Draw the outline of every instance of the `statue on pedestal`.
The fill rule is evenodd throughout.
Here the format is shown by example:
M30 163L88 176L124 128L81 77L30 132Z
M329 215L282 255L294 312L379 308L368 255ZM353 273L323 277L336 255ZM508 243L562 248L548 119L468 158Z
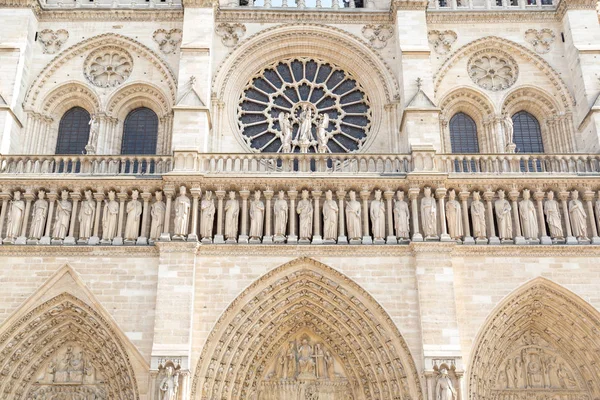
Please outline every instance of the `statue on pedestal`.
M48 208L49 206L48 202L45 198L45 191L39 190L38 194L38 198L33 205L32 218L29 235L29 238L32 239L39 240L44 234L44 229L46 224Z
M138 199L140 193L136 190L132 191L131 199L127 205L126 211L127 213L124 240L134 241L138 238L140 230L140 219L142 212L142 203Z
M456 194L454 190L449 190L449 199L446 205L446 217L448 225L448 232L450 237L455 240L461 239L463 235L462 213L462 209L460 203L456 199Z
M360 202L356 200L356 195L355 191L349 191L349 201L347 201L345 209L347 226L348 240L359 240L362 238L361 215L361 206Z
M20 236L21 232L22 226L25 210L25 202L21 198L21 191L15 191L13 195L13 199L9 204L7 225L6 238L14 240Z
M215 211L215 205L214 200L212 197L212 191L207 191L204 198L201 202L200 209L201 207L201 221L200 228L201 238L211 239L213 235L213 231Z
M156 201L152 204L150 209L151 219L150 239L155 241L159 239L161 234L163 233L165 213L166 211L166 206L163 200L163 196L162 191L155 191L155 197Z
M279 191L278 196L274 203L274 233L276 240L282 240L285 238L287 230L288 214L288 205L285 199L285 195L283 191Z
M92 235L92 231L93 227L96 208L96 202L93 198L92 193L89 189L84 192L84 199L81 204L81 207L78 218L79 222L79 236L80 240L88 240Z
M116 235L117 229L117 223L119 211L119 205L117 201L115 201L115 192L111 190L108 194L108 200L109 201L105 200L105 204L103 212L102 221L102 230L103 228L102 239L104 241L110 241L114 239Z
M324 193L326 198L323 204L323 236L324 240L334 241L337 240L337 233L338 221L339 209L338 205L334 199L333 201L333 195L331 190L329 190Z
M298 203L296 212L299 214L299 240L310 240L312 236L313 212L313 207L311 202L309 199L309 194L308 190L303 190L301 195L301 199Z
M265 211L265 207L264 203L260 199L261 193L258 189L254 194L254 200L250 204L250 230L249 235L250 239L259 240L262 238L263 232L264 219Z
M174 231L173 239L181 239L185 238L188 233L188 229L190 213L191 204L190 200L186 194L188 189L184 186L181 186L179 190L179 195L176 199L174 203L175 212L174 227Z
M486 229L485 208L484 204L480 200L480 193L476 190L473 194L473 200L471 204L471 213L473 228L473 236L477 239L485 239L487 235Z
M512 208L509 202L505 198L505 194L503 190L499 190L498 195L499 199L495 203L495 210L498 227L499 238L502 240L513 240L512 225L512 219L511 212Z
M421 216L422 220L423 232L426 238L437 238L437 212L436 201L431 195L431 188L427 186L424 190L424 196L421 200Z
M370 207L370 213L373 236L374 240L382 240L386 237L385 230L385 205L382 199L382 194L380 190L376 190L374 196L374 200L372 200Z
M396 235L398 239L406 239L410 238L410 223L410 214L409 207L406 201L404 201L404 191L397 191L397 199L394 206L394 215Z
M238 218L240 209L239 202L236 198L236 193L233 191L229 191L229 200L226 202L224 210L225 210L225 238L228 240L237 240L238 230Z
M70 219L72 210L72 204L68 200L69 194L67 190L63 190L61 194L61 200L57 201L56 210L56 215L54 224L53 235L53 239L59 239L61 240L65 238L68 232L69 224Z

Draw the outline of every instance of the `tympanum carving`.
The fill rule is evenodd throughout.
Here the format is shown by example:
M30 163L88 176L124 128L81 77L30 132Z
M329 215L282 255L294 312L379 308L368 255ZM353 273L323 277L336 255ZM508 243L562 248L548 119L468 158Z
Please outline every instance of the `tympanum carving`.
M121 84L130 76L133 66L133 58L127 51L119 47L113 46L105 46L93 51L86 59L84 63L84 72L87 79L93 84L99 87L105 88L117 86Z

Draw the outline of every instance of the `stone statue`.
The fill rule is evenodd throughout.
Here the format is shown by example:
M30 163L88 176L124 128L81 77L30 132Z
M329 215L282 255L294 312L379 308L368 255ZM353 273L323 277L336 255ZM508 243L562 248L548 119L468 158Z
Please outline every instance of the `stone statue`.
M452 239L457 240L461 239L464 233L463 229L462 218L462 211L460 203L456 199L456 195L455 190L450 190L448 196L449 194L449 199L446 205L446 217L448 225L448 231L449 235Z
M313 207L311 202L309 199L309 194L308 190L303 190L301 195L301 199L298 203L296 211L299 216L299 240L310 240L312 236L313 212Z
M103 212L102 223L102 230L103 228L102 239L104 241L110 241L115 238L117 231L117 223L119 211L119 205L115 198L115 192L111 190L108 194L108 200L104 200L105 204Z
M79 236L80 240L88 240L92 235L92 231L93 227L96 208L96 201L93 199L91 190L86 190L84 193L84 199L81 204L81 207L78 218L79 222Z
M174 203L175 212L174 227L174 238L182 239L186 237L188 230L189 221L191 204L190 200L186 194L188 189L182 185L179 189L179 195L176 199Z
M307 338L301 340L301 344L298 348L298 369L300 376L305 377L315 376L315 364L313 358L313 346L310 345Z
M317 128L316 132L317 136L317 147L318 153L325 153L329 150L328 147L328 142L330 138L330 134L327 130L329 123L329 115L326 113L322 114L319 114L317 120Z
M201 221L200 228L201 238L211 239L213 235L213 228L214 224L215 210L216 210L214 200L212 197L213 193L210 191L205 192L205 196L201 202Z
M170 365L168 365L165 370L166 375L160 383L159 387L161 394L160 400L176 400L179 383L178 382L178 374L174 374L174 368Z
M539 229L537 219L537 215L534 203L530 199L530 191L526 189L523 192L523 200L519 204L519 213L520 217L523 236L527 239L539 239Z
M288 205L285 199L285 195L283 191L279 191L278 196L274 203L274 233L276 240L280 241L284 239L286 235L287 230L288 212Z
M325 351L325 356L324 356L326 364L327 372L327 376L329 380L333 380L335 377L335 363L334 358L328 350Z
M280 352L277 358L275 372L275 376L279 379L284 379L285 377L285 370L286 358L284 352Z
M397 191L397 199L394 206L394 215L396 235L398 239L406 239L410 238L410 224L409 226L410 218L410 213L408 205L404 199L404 191Z
M229 191L229 198L225 205L225 238L228 240L237 240L238 230L238 219L240 208L239 202L236 198L236 195L234 191Z
M21 198L21 191L15 191L13 195L13 199L10 203L8 211L8 215L6 237L13 240L20 236L21 232L25 209L25 202Z
M375 240L382 240L386 237L385 230L385 205L382 199L382 194L380 190L376 190L372 201L370 207L370 214L371 222L372 226L373 236Z
M292 127L291 117L289 113L280 112L278 118L279 123L281 132L282 152L285 153L291 153L292 151L293 130Z
M421 200L421 216L422 220L423 232L426 238L437 238L437 212L436 203L435 199L431 195L431 188L427 186L424 190L424 196Z
M261 194L260 190L256 190L254 194L254 200L250 204L250 230L249 235L250 239L259 240L262 238L265 212L265 207L264 202L260 200Z
M45 191L39 189L38 194L38 198L33 205L32 215L32 219L30 227L29 238L32 239L39 240L44 234L44 230L46 223L49 204L45 197Z
M505 194L503 190L499 190L498 195L499 199L495 203L495 210L498 227L498 232L500 240L512 240L513 236L512 229L512 219L511 212L512 208L509 202L505 198Z
M473 200L471 204L471 213L473 229L473 236L477 239L485 239L487 235L486 229L485 208L484 204L480 200L480 193L477 191L473 191Z
M348 238L351 240L359 240L362 238L361 215L361 206L360 202L356 200L356 195L355 191L349 191L349 201L346 202L345 212L346 214L347 230Z
M579 240L589 240L587 236L587 215L584 209L582 202L578 199L579 193L577 190L572 190L571 195L572 199L570 200L568 209L569 209L571 223L573 235Z
M435 400L452 400L456 398L456 391L454 387L451 379L446 368L440 368L440 374L437 379L436 384L435 396Z
M163 232L165 214L166 210L166 206L163 200L163 196L162 191L155 191L155 197L156 201L152 204L150 209L151 219L150 240L158 240Z
M312 132L312 109L305 104L302 106L300 114L298 118L299 122L298 136L298 140L300 144L306 144L310 143L313 139Z
M504 115L503 121L506 144L507 146L513 144L514 124L514 123L511 117L507 114Z
M333 201L333 195L331 190L327 190L325 193L326 198L323 204L323 236L324 240L333 241L337 240L337 233L338 221L339 209L338 205L334 199Z
M295 347L295 343L290 341L286 355L286 362L285 377L288 379L294 379L296 375L297 369L297 361Z
M89 133L89 137L86 147L85 145L86 154L92 155L96 154L96 147L99 130L97 120L95 116L93 116L88 123L90 127Z
M72 210L72 204L68 200L69 193L64 189L61 194L61 200L57 201L56 208L56 212L53 233L52 238L61 240L65 238L68 232L69 224L70 219Z
M138 200L139 194L137 190L132 191L131 199L127 205L126 210L127 213L124 240L134 241L138 238L140 230L140 219L142 212L142 203Z

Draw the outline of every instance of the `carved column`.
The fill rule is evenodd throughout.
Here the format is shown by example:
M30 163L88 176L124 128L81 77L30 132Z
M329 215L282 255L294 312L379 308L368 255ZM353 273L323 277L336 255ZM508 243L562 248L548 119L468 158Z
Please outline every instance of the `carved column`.
M79 190L69 193L72 200L72 210L68 235L65 239L64 242L65 245L76 245L75 233L75 229L77 218L77 213L78 203L81 198L81 194Z
M489 244L500 244L500 241L495 232L494 215L492 200L493 200L495 195L491 188L487 188L486 192L484 192L483 196L486 203L487 218L486 223L487 228L488 232Z
M297 243L298 239L296 232L296 218L297 220L296 211L296 199L298 193L296 189L290 189L287 193L290 200L289 209L289 217L288 221L289 227L289 233L287 243L291 243L293 244Z
M413 229L412 242L423 242L423 237L419 230L419 215L418 202L417 200L419 195L420 189L417 187L411 187L408 192L409 198L411 201L412 223Z
M560 199L563 211L563 218L567 235L566 240L566 244L578 244L578 240L573 236L572 231L570 220L570 215L569 213L567 201L569 197L569 192L564 190L559 191L559 199Z
M250 194L250 190L244 189L239 191L240 196L242 200L241 205L241 229L238 241L238 243L248 243L248 198Z
M264 191L265 201L265 219L264 234L263 238L262 243L273 243L272 226L272 200L274 193L269 187Z
M447 231L447 225L445 209L445 197L448 189L442 187L435 190L435 194L438 201L439 215L439 223L441 230L440 241L453 241Z
M345 205L344 200L345 202L346 191L340 188L336 191L336 195L338 200L338 207L339 211L338 218L339 223L338 230L338 237L337 244L348 244L347 236L345 234L345 208L344 210Z
M314 203L313 215L314 219L313 226L313 233L312 244L322 244L323 242L320 226L321 217L320 210L320 198L322 194L322 191L318 189L311 191L313 197Z
M31 209L31 203L36 196L28 190L24 193L24 197L26 204L24 212L23 220L20 238L19 236L14 244L26 244L27 238L27 231L30 211Z
M386 205L387 223L388 232L386 240L386 244L397 244L398 242L394 232L393 211L393 201L394 191L386 190L384 193L384 197L386 201Z
M514 189L509 192L509 197L511 201L512 213L513 225L514 229L513 233L514 237L514 244L527 244L524 238L522 235L518 205L519 191Z
M469 190L463 189L458 195L461 202L461 207L463 226L463 231L464 235L463 242L465 244L474 244L475 242L473 237L471 236L470 229L468 213L468 199L470 195Z
M363 220L362 218L363 226L363 231L362 244L373 244L372 238L370 234L369 227L369 205L368 203L370 195L370 191L365 189L360 192L360 194L362 201L362 208L363 208L362 212Z
M552 244L551 238L547 235L547 231L545 222L543 206L543 201L545 194L541 189L537 189L533 196L536 201L537 212L538 222L541 244Z
M172 203L172 199L175 192L175 188L170 186L163 189L163 193L166 199L164 223L163 226L163 232L160 236L159 241L171 241L170 228L171 207Z
M47 195L48 198L49 206L44 235L40 240L39 244L43 245L47 245L51 244L51 231L52 223L54 215L54 207L56 200L58 196L56 192L52 191ZM2 223L4 220L4 214L6 208L3 201L2 212L0 215L0 234L2 231ZM0 196L4 196L4 193L0 195Z
M117 195L119 202L119 209L117 225L117 236L113 239L112 244L115 245L123 245L123 218L125 207L125 201L127 200L128 196L126 192L121 191Z
M226 193L224 190L220 189L214 192L217 197L217 227L216 234L214 238L214 244L224 244L225 242L223 231L223 223L224 217L223 213L224 207L223 201Z
M3 232L4 227L4 223L6 219L6 214L9 200L10 200L12 196L8 193L7 192L4 192L0 193L0 198L2 201L2 207L0 213L0 245L2 242L2 237L4 237ZM49 236L49 229L47 226L46 231L46 236ZM48 218L48 224L50 225L49 220L50 222L50 218ZM52 207L53 206L53 202L52 201L51 206ZM48 243L49 245L49 240Z
M592 236L591 243L594 244L600 244L600 237L598 237L598 231L594 215L594 210L593 206L594 192L587 188L583 194L583 198L585 202L587 207L588 223L591 229L590 230Z
M148 218L149 202L152 197L152 194L146 191L140 193L143 200L143 206L141 226L140 236L138 238L136 244L140 245L144 245L148 243L148 226L147 222Z
M192 196L192 221L190 231L186 241L194 242L198 241L198 220L199 198L201 195L202 190L197 187L193 187L195 188L191 188L190 192Z
M103 206L103 202L105 197L104 191L100 190L95 192L93 196L96 201L96 208L94 226L93 232L93 236L89 238L88 243L90 245L96 245L100 243L99 229L100 225L100 218Z

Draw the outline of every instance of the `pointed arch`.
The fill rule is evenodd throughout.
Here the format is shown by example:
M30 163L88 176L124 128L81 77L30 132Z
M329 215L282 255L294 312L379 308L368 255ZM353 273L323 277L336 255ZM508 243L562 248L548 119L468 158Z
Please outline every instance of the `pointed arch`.
M579 398L600 398L600 385L597 379L600 374L600 313L577 295L547 279L539 277L522 286L506 297L495 309L485 323L477 336L469 365L467 381L468 399L502 399L503 390L509 391L513 397L516 393L527 392L533 395L538 389L566 395L575 395Z
M192 386L192 399L251 399L253 391L258 390L259 381L266 374L268 366L285 343L298 332L309 330L322 339L340 359L357 400L410 398L418 400L423 398L417 370L407 345L397 328L382 307L364 290L343 274L317 261L302 257L274 269L255 282L236 298L219 319L208 338L196 368Z

